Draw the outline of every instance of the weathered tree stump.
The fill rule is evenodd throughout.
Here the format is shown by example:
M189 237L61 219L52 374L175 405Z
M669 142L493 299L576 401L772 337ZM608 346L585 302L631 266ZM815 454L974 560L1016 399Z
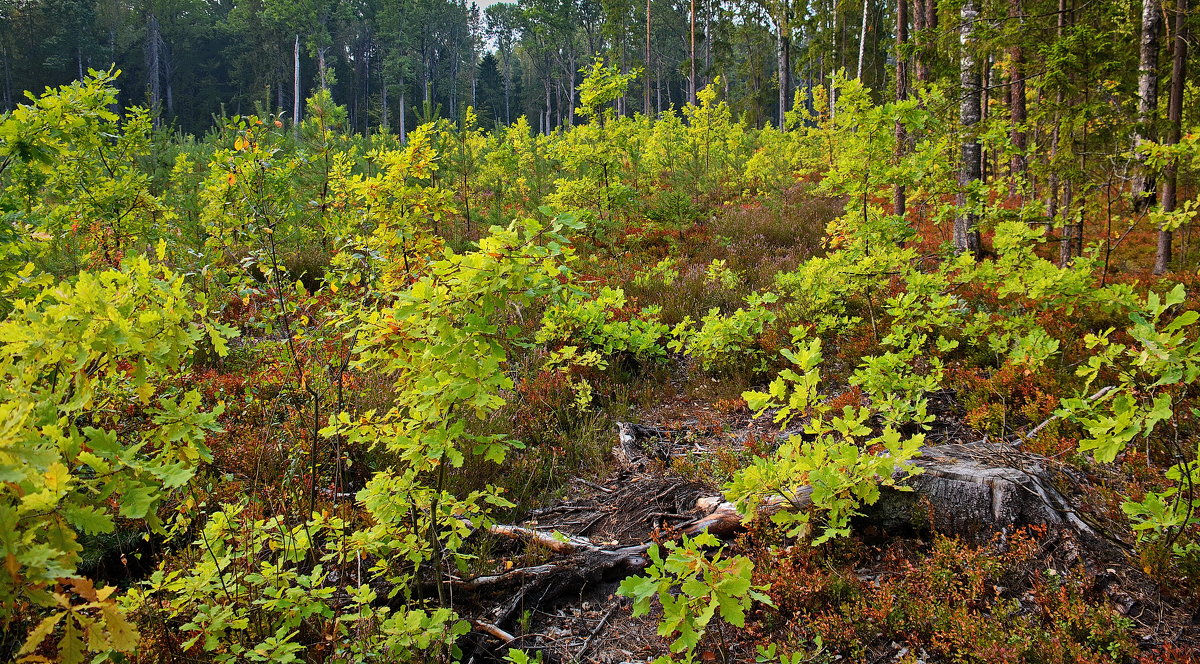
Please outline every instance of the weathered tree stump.
M1043 525L1052 530L1066 530L1089 540L1100 537L1081 517L1056 486L1047 461L1044 457L1023 452L1006 443L982 442L936 446L923 449L922 455L911 463L923 471L905 482L912 491L886 490L879 503L868 512L868 518L884 526L906 523L933 529L977 542L1024 526Z

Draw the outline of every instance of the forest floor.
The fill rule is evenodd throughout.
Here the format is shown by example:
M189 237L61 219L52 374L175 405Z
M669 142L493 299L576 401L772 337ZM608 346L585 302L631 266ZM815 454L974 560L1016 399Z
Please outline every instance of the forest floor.
M758 563L755 582L769 584L778 611L752 611L744 631L715 622L696 652L701 662L785 661L758 648L772 642L801 661L924 662L961 661L1086 661L1193 662L1200 651L1200 615L1187 588L1159 587L1138 559L1126 524L1113 539L1121 555L1088 561L1073 538L1035 526L972 539L928 529L890 530L860 519L852 538L817 549L784 538L769 524L754 523L731 538L731 552L748 555ZM558 532L607 550L671 541L721 500L720 485L752 455L769 452L794 431L780 431L769 417L753 418L739 394L755 379L743 374L719 377L677 366L663 382L648 386L624 416L655 429L669 444L670 462L623 463L616 428L592 432L601 451L612 448L612 457L570 479L558 494L521 501L532 508L515 525L543 533ZM670 639L656 633L661 608L635 619L631 601L616 594L621 580L635 569L560 571L592 559L558 553L527 539L496 539L487 558L502 578L485 592L472 593L469 611L477 629L467 662L501 661L511 647L538 654L547 662L643 662L668 654ZM687 249L680 270L685 280L671 288L632 284L630 265L653 265L657 246L676 240L633 232L623 256L598 262L596 281L625 287L640 306L660 305L668 322L728 303L714 301L698 276L710 261L723 260L743 277L743 291L769 288L774 274L822 251L823 225L841 208L838 200L810 198L798 189L773 210L753 202L729 206L678 243ZM930 395L930 410L937 416L926 436L928 445L971 443L986 437L969 423L969 411L953 388ZM1104 278L1130 281L1148 276L1134 268L1145 262L1132 241L1109 252ZM1112 491L1072 496L1094 524L1115 510ZM1068 470L1066 450L1038 449L1049 463ZM923 231L931 254L940 240L938 228ZM1087 479L1105 486L1110 478L1095 475ZM558 566L554 573L540 577L539 571Z
M1035 622L1056 622L1067 631L1091 630L1097 642L1117 635L1098 633L1100 627L1127 628L1128 643L1114 638L1112 656L1141 654L1141 661L1190 661L1200 649L1200 615L1181 598L1162 592L1129 557L1096 573L1095 564L1071 537L1037 528L975 541L933 531L880 527L867 518L858 522L853 540L820 552L800 544L776 546L777 535L758 523L729 534L733 551L754 556L763 567L756 577L773 583L783 599L799 595L813 601L808 618L844 617L870 603L914 602L911 610L937 613L949 607L959 620L996 620L998 628L1017 617L1033 617ZM704 517L723 499L718 485L748 455L768 450L790 435L730 400L685 395L641 413L640 421L668 441L672 461L624 462L617 429L612 431L613 471L599 482L573 477L565 497L529 511L518 526L543 533L561 533L611 550L676 540L684 527ZM657 635L660 607L641 617L632 616L632 601L616 593L629 570L580 570L545 583L525 577L475 596L473 616L480 635L467 662L501 661L510 647L538 654L547 662L642 663L669 654L669 639ZM805 634L820 644L823 629L848 627L833 622L810 630L753 613L745 631L717 622L697 653L703 662L770 661L756 647ZM921 663L959 660L946 656L953 645L883 622L867 639L853 627L842 637L857 641L857 654L848 661ZM589 558L565 556L526 540L497 540L491 562L509 571L584 564ZM953 416L953 398L943 398L939 421L954 423L933 434L934 444L966 443L973 432ZM931 575L949 577L949 594L932 587L925 597L904 589L906 575L925 580ZM843 657L815 646L804 661L842 661ZM501 613L508 617L503 630L493 623ZM951 636L955 628L944 627L942 637ZM799 567L808 577L795 577Z

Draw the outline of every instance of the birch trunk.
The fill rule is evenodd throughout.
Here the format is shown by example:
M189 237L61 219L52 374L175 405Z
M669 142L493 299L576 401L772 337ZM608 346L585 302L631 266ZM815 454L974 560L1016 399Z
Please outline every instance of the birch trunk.
M864 60L869 4L869 0L863 0L858 55L856 70L856 80L862 81L863 64Z
M958 201L959 210L955 219L953 234L954 247L958 253L969 252L978 256L981 246L980 234L976 226L976 216L968 210L976 203L969 190L981 177L981 149L975 134L976 127L981 118L980 74L975 56L975 24L978 19L978 9L977 0L966 0L961 8L960 47L960 78L961 90L960 117L962 136Z
M301 118L301 105L302 101L301 90L300 49L300 36L297 34L294 41L293 58L293 125L295 131L298 135Z
M1159 35L1162 25L1162 15L1158 0L1143 0L1141 29L1140 34L1138 91L1138 127L1134 142L1135 151L1140 149L1143 142L1155 140L1154 124L1157 107L1158 86L1157 82ZM1154 202L1155 181L1153 175L1144 169L1140 179L1134 181L1133 196L1135 209L1144 210Z
M318 68L320 85L322 90L327 90L327 74L326 53L327 47L322 46L317 49L318 59Z

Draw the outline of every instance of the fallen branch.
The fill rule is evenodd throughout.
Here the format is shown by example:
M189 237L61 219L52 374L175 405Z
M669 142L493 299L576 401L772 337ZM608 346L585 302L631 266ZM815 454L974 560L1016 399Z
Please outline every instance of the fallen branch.
M611 607L604 615L585 641L580 650L575 657L576 661L582 661L595 638L605 626L611 616L619 606L619 604Z
M502 641L504 645L514 642L518 638L506 631L492 624L480 621L473 621L474 627L478 630Z
M555 571L558 566L549 564L514 569L501 574L476 577L468 580L451 580L452 585L469 590L478 590L491 586L500 585L518 579L540 576Z
M1027 433L1022 435L1018 434L1021 439L1018 444L1032 439L1046 427L1053 422L1062 418L1057 414L1052 414L1051 416L1036 426ZM1115 386L1106 386L1084 400L1088 402L1096 401L1104 397L1117 389Z
M587 539L566 535L556 531L552 532L541 531L517 526L497 524L488 528L490 533L512 539L517 539L542 546L558 553L568 555L584 551L593 551L599 548Z
M588 487L602 492L611 494L614 490L577 477L571 479L573 481Z

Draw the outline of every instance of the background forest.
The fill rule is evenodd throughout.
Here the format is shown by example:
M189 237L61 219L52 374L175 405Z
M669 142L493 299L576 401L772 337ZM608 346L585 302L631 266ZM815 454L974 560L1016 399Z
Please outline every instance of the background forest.
M1189 3L1014 2L710 3L461 5L421 3L3 3L4 111L0 128L0 656L22 662L575 662L1195 662L1200 651L1200 369L1194 228L1200 149Z

